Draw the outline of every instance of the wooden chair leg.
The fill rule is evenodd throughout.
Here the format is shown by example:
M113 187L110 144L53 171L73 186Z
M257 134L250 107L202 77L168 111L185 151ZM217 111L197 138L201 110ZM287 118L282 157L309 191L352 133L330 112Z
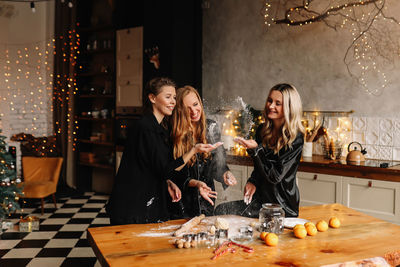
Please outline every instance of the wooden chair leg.
M43 216L44 212L44 198L41 198L41 213Z
M57 210L56 197L55 199L55 195L53 192L52 196L55 207Z

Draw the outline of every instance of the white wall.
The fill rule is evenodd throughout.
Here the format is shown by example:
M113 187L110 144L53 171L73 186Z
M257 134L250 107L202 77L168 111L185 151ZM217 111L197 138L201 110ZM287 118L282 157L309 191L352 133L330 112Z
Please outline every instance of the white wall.
M11 10L11 16L5 16L5 12L0 12L0 127L3 135L10 137L14 134L23 132L39 136L53 135L51 104L52 106L52 93L53 51L51 41L54 35L54 1L35 3L37 13L32 13L29 2L22 3L1 2L0 4L0 10ZM17 153L20 158L19 143L11 142L7 138L9 145L17 146ZM20 164L18 164L18 174L20 174ZM48 54L46 60L46 50Z
M304 110L355 110L355 116L375 116L382 117L399 115L400 109L398 102L400 98L400 80L398 55L392 54L396 61L395 68L386 70L386 74L390 83L380 96L369 95L352 80L346 70L343 60L345 52L351 41L350 31L335 31L320 23L300 27L274 26L266 30L262 15L263 1L224 0L210 1L210 9L204 9L203 19L203 97L211 103L214 99L240 96L255 108L262 109L265 99L270 88L277 83L286 82L295 85L301 94ZM395 1L386 1L389 10L397 17L400 10L400 4ZM400 32L400 27L396 30Z
M51 105L52 91L51 87L53 66L53 52L51 40L54 34L54 1L35 3L36 13L31 12L30 3L21 3L1 2L1 5L13 6L13 17L0 16L0 97L0 109L3 134L10 136L17 133L23 132L32 134L36 136L44 136L53 134Z

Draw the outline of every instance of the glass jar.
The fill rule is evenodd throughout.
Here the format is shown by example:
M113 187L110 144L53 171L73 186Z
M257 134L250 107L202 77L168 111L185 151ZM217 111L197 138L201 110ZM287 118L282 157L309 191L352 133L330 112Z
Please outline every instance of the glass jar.
M259 213L260 231L265 232L267 232L279 234L283 232L284 228L284 223L285 213L281 206L279 204L267 203L263 203Z

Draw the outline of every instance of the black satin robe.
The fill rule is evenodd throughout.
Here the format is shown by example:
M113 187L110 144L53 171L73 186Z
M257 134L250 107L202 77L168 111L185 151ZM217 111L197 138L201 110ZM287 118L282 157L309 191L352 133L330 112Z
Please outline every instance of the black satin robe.
M296 175L302 152L304 141L303 133L298 133L290 148L282 148L276 155L272 149L262 146L262 141L260 133L263 125L260 125L256 133L256 140L259 145L256 149L247 150L249 154L252 158L254 163L254 169L248 181L252 183L256 186L256 191L254 197L259 204L266 203L273 203L280 204L284 210L287 217L298 217L300 196L296 181Z
M168 220L169 219L168 204L172 200L168 193L166 180L171 179L174 169L184 164L182 157L173 161L169 132L157 122L155 117L152 113L143 116L135 125L129 134L128 141L125 147L110 199L106 207L107 212L110 216L111 224L151 223Z
M191 217L203 214L208 216L212 216L214 212L214 207L207 201L202 198L197 188L191 187L188 186L188 182L192 179L203 181L215 192L215 186L214 181L221 182L224 189L228 186L224 183L223 174L229 169L226 162L226 153L222 145L211 152L211 157L204 161L199 155L193 166L185 166L181 171L177 173L178 177L176 178L181 182L176 182L180 185L182 192L182 202L184 210L184 217ZM206 130L207 128L206 136L207 142L212 144L221 141L221 133L219 127L215 121L207 119L206 122ZM214 201L215 203L215 199L211 198Z

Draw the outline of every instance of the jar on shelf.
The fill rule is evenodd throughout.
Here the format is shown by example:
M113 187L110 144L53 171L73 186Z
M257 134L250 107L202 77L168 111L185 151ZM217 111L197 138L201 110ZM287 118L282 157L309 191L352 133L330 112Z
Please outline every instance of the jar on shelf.
M283 233L284 227L284 223L285 213L281 206L279 204L267 203L263 203L259 213L260 231L265 232L275 233L278 234Z

